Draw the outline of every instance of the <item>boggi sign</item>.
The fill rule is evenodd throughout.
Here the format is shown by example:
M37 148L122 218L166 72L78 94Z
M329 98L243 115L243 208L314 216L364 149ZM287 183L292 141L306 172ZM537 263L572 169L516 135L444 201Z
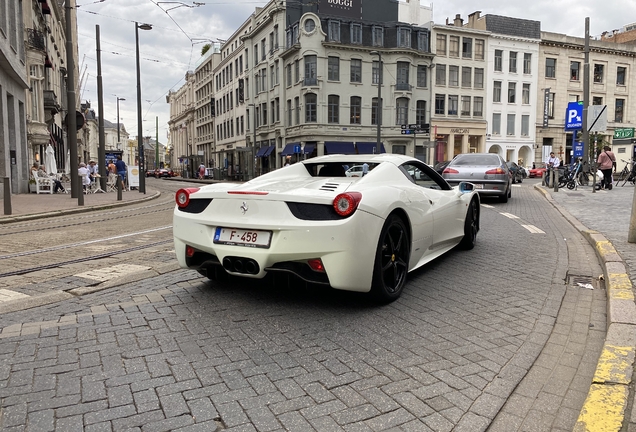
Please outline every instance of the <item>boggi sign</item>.
M357 19L362 19L362 0L320 0L320 5L319 12L322 14L339 16Z

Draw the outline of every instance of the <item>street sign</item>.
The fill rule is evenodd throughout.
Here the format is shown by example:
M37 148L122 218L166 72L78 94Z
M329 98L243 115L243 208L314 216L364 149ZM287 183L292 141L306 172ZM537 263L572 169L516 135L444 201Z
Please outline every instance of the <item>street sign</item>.
M621 139L634 138L634 133L635 129L633 128L619 128L614 130L614 134L613 138L616 139Z
M565 121L565 130L577 130L582 129L583 103L581 102L569 102L566 112Z
M581 142L576 142L573 147L573 154L574 158L583 157L584 149L583 143Z
M588 109L588 115L587 119L588 123L588 130L591 132L605 132L607 129L607 105L591 105Z
M295 146L294 144L294 153L301 153L301 146L300 144L296 144Z
M401 124L401 134L409 135L412 134L430 134L430 124L426 123L424 124Z
M408 135L415 134L415 131L407 129L403 129L402 131L401 129L401 134Z

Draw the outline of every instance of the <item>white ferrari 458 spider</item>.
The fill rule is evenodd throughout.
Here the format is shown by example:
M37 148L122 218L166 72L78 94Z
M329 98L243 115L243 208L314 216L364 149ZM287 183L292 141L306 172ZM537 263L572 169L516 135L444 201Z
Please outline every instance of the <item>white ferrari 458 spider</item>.
M261 278L272 272L291 273L308 282L328 285L337 289L372 293L380 301L389 302L399 297L404 287L408 272L414 270L457 246L467 249L474 248L480 220L480 200L471 183L463 182L453 188L432 168L416 159L394 154L373 155L333 155L313 158L271 172L245 183L219 183L199 188L180 189L177 193L173 221L173 231L176 254L181 267L196 270L212 279L222 272L244 277ZM369 164L368 174L362 177L347 177L344 166Z

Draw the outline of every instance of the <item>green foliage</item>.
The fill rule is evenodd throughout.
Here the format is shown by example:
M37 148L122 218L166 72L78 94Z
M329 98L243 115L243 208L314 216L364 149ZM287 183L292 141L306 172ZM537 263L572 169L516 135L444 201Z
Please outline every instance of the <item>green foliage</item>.
M202 48L201 52L201 56L205 55L209 50L211 48L211 44L205 44Z

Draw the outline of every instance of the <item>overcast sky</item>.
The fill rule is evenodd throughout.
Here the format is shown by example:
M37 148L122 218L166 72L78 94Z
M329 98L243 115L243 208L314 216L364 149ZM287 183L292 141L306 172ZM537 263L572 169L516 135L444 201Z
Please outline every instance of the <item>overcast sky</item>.
M204 44L226 39L249 17L256 7L265 5L267 1L245 0L161 1L153 0L76 0L79 38L79 78L83 78L80 94L82 102L89 101L93 109L98 113L96 34L96 24L100 27L103 93L104 97L104 118L113 123L117 122L116 105L117 97L127 99L120 102L120 120L134 140L137 134L135 43L135 22L152 24L153 29L149 31L139 30L141 69L143 135L155 137L155 118L159 118L159 142L167 143L169 112L166 96L170 90L178 90L183 84L186 70L194 70ZM444 0L432 4L434 22L439 25L451 20L459 13L466 22L468 14L480 10L482 15L493 14L541 21L541 30L583 37L585 28L585 17L590 17L590 34L597 37L603 32L621 28L636 21L636 1L557 0Z

